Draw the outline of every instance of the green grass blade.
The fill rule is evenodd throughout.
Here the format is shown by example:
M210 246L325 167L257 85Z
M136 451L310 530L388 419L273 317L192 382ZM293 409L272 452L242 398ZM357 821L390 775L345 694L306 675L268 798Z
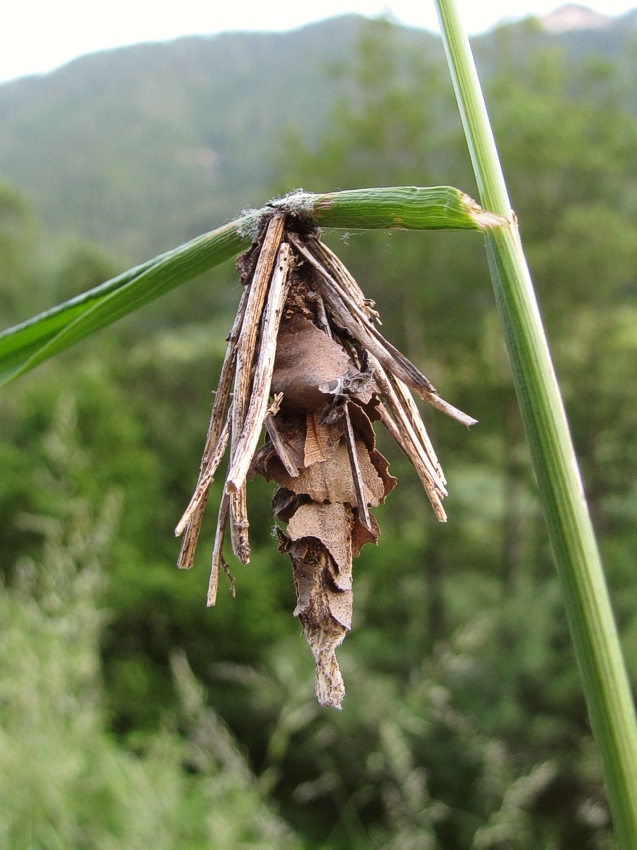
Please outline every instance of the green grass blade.
M584 495L570 433L514 215L509 200L471 51L453 0L436 0L450 70L483 203L490 209L508 219L507 226L486 233L487 249L494 289L512 367L515 385L532 457L593 732L600 753L618 847L624 850L637 848L637 725L634 706L599 554Z
M212 232L126 272L87 292L0 334L0 387L89 335L112 323L235 254L250 240L242 235L241 225L247 224L245 218Z
M79 316L86 312L100 299L131 282L134 278L152 266L155 261L151 261L143 265L136 267L116 277L97 287L18 325L0 334L2 350L2 362L0 374L0 383L13 373L33 353L46 344Z
M0 386L8 383L61 351L238 253L249 244L254 227L260 216L283 203L313 218L319 224L326 227L351 228L469 229L482 230L500 223L499 219L482 210L467 195L452 187L389 187L318 195L298 192L259 211L253 211L228 224L126 272L87 292L0 334Z

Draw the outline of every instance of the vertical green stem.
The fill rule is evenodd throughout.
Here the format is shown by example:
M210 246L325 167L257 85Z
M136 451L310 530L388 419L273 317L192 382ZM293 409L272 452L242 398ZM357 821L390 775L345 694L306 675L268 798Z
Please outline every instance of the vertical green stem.
M507 190L469 43L461 25L454 0L435 0L441 25L445 49L483 206L509 219L510 225L486 233L487 250L497 303L505 335L517 393L537 480L593 731L601 757L618 847L627 850L637 849L637 725L634 706L595 538L590 520L563 405Z

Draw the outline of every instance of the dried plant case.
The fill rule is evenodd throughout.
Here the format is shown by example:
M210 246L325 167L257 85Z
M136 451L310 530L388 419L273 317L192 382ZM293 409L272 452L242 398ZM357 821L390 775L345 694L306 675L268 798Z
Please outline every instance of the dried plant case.
M214 606L221 567L232 577L222 551L228 524L233 553L244 564L250 559L246 490L248 479L258 473L278 485L272 499L280 551L291 557L297 602L294 614L299 618L316 662L316 694L321 704L340 708L346 691L334 652L352 627L352 560L366 543L376 543L381 530L369 510L383 502L397 483L376 445L374 423L380 421L415 467L439 522L447 521L442 502L447 493L445 478L410 390L468 427L476 421L442 399L430 381L378 331L379 314L337 256L321 241L318 229L299 212L281 206L260 221L252 247L236 261L244 291L228 341L195 492L175 531L184 535L178 567L191 568L209 490L222 457L230 446L229 465L219 511L207 601ZM265 441L259 449L259 439L265 429Z

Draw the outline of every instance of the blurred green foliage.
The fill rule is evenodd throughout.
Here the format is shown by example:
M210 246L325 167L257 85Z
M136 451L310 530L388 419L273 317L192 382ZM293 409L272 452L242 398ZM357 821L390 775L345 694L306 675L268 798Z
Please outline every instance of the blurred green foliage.
M240 288L232 267L221 268L49 363L5 391L0 412L0 549L7 582L0 599L3 610L0 847L277 847L298 846L263 800L268 798L309 849L612 850L607 808L497 320L481 240L474 234L327 234L364 289L378 304L387 335L417 363L446 397L480 420L470 433L430 409L423 413L449 481L448 525L437 526L412 469L390 444L382 441L400 485L377 513L382 532L378 548L366 547L355 565L355 625L339 653L348 691L342 714L320 709L313 695L313 664L295 619L290 565L275 551L268 484L255 480L249 498L254 562L236 569L238 599L221 591L217 609L205 610L205 591L215 516L206 517L194 571L181 575L172 567L179 548L171 533L194 485L215 381ZM532 26L503 28L489 41L487 98L570 417L633 682L637 682L637 609L634 588L637 535L637 278L636 172L637 126L625 64L548 47ZM399 28L379 21L366 27L350 60L333 69L317 103L332 103L330 117L309 134L289 129L269 155L272 194L300 185L312 191L398 183L453 184L471 192L472 180L451 93L437 60ZM23 200L10 189L0 191L1 295L6 325L95 283L112 270L98 249L47 241ZM120 504L117 531L103 548L116 501ZM175 86L166 110L180 110L179 90Z
M38 558L22 557L15 565L11 587L1 589L0 606L3 633L0 648L0 847L14 850L72 848L201 848L300 848L288 827L264 804L258 783L223 722L204 702L203 694L182 653L172 653L171 667L179 699L179 711L135 747L124 750L109 734L105 713L99 649L100 634L109 615L101 604L105 581L101 564L109 560L108 549L120 519L122 491L114 488L102 495L97 516L82 493L81 478L89 457L77 441L74 397L63 394L54 408L51 428L42 439L43 457L31 493L56 500L48 514L23 513L16 518L19 527L41 539Z

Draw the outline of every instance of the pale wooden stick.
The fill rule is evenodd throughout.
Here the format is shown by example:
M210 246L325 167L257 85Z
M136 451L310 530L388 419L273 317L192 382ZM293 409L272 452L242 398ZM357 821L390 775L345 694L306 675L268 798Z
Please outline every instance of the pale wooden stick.
M322 297L318 293L310 292L310 300L316 304L317 322L318 327L322 330L331 338L333 337L332 331L326 314L325 307Z
M446 485L446 479L441 465L438 460L434 449L417 406L408 387L399 379L389 373L388 378L392 385L398 397L404 405L411 422L423 448L430 459L436 471L441 482Z
M411 455L412 453L407 446L399 428L383 402L377 408L380 418L382 424L406 456L411 460Z
M420 458L411 445L404 438L396 423L385 406L381 404L378 408L381 422L418 473L428 498L433 508L437 519L441 522L446 522L447 517L442 504L442 498L432 483Z
M241 328L246 307L248 291L244 288L230 333L213 405L196 488L198 490L208 464L210 453L218 443L224 423L224 418L231 388L234 368L236 344ZM189 569L193 566L195 552L209 491L205 490L187 525L181 547L177 564L180 569Z
M387 375L398 397L407 409L407 414L421 445L434 467L440 482L445 486L446 482L443 470L437 458L418 409L406 384L389 372ZM380 322L377 311L371 309L368 300L347 268L336 254L318 238L314 237L313 243L316 253L324 260L326 268L333 274L338 275L341 283L346 286L353 299L373 318ZM381 414L386 412L388 421L383 421L386 427L404 452L409 456L409 452L401 442L400 434L393 420L385 410L381 408Z
M246 564L250 563L250 547L248 530L249 524L247 506L247 493L245 483L241 488L230 496L230 519L232 548L234 553L241 563Z
M424 375L370 323L369 316L341 283L338 277L329 273L324 266L308 247L295 235L290 234L290 239L299 253L309 261L319 273L321 292L330 309L337 324L345 329L378 359L383 366L415 390L432 405L463 424L468 426L476 424L476 420L444 401L438 394L436 389Z
M207 494L206 494L199 507L191 519L184 534L177 563L178 569L189 569L193 567L195 553L202 522L203 515L207 501Z
M390 434L396 439L395 431L399 431L400 437L396 442L413 464L421 480L438 520L442 522L446 521L447 517L442 505L442 500L447 494L443 479L439 476L432 459L422 445L415 430L411 417L398 397L387 375L380 365L372 359L372 364L377 382L382 396L389 409L389 413L381 407L381 417Z
M236 444L226 482L226 492L233 493L240 489L246 481L247 474L257 446L267 412L280 322L290 285L290 274L293 263L293 251L287 243L281 243L271 281L261 325L258 356L252 380L251 396L240 437Z
M370 319L382 324L378 312L371 307L375 303L367 299L353 276L335 253L317 237L313 237L312 242L315 253L324 260L326 268L330 271L349 292L352 298ZM404 399L409 409L424 447L435 461L441 478L445 481L442 469L436 458L435 453L421 419L420 413L412 398L407 385L397 377L391 375L395 387L400 397ZM455 414L447 410L447 407L453 407L436 394L438 401L433 405L454 418L458 418ZM476 420L472 419L470 423L466 422L462 424L476 424ZM456 408L451 409L458 412Z
M229 416L225 423L217 444L209 458L204 474L202 475L189 504L175 530L175 535L178 536L181 534L193 515L198 509L202 501L206 496L214 479L214 475L225 452L228 442L230 433Z
M308 247L296 235L290 234L290 239L298 251L319 273L319 283L322 296L327 303L337 323L346 330L366 348L370 351L389 369L397 374L421 393L435 393L435 389L426 377L374 328L365 312L340 283L337 278L329 273L324 266Z
M447 495L444 481L439 474L437 468L438 464L435 455L432 457L422 444L410 411L406 410L403 400L397 394L388 374L384 370L381 365L375 362L372 357L371 363L381 395L387 404L402 433L406 433L407 439L424 463L431 481L443 495Z
M284 231L285 215L274 214L268 223L256 267L252 278L240 337L237 346L237 359L235 375L231 437L231 463L233 462L240 442L247 410L250 391L251 378L257 334L269 283L275 260ZM234 492L230 498L230 520L232 544L233 551L242 563L248 563L250 558L250 548L248 536L248 522L245 484Z
M366 314L370 320L382 325L378 311L373 308L374 302L366 297L355 279L337 255L324 243L317 237L311 237L311 243L315 254L323 263L326 269L334 276L339 278L341 282L347 289L351 297Z
M200 471L199 479L203 477L210 454L218 443L225 421L224 415L229 400L236 356L236 347L241 331L250 289L246 287L243 291L232 327L227 339L227 346L214 400Z
M264 421L265 427L271 442L279 458L290 477L298 477L299 473L299 469L290 456L285 440L280 432L275 418L280 408L284 394L281 392L275 395L271 404L268 408Z
M295 478L299 476L299 469L290 457L286 444L277 427L275 418L271 415L267 415L264 421L265 426L271 442L278 456L286 471L290 477Z
M221 500L218 517L209 583L207 598L207 607L215 606L217 593L220 567L223 557L223 545L224 541L229 509L229 499L228 495L224 493Z
M365 492L365 488L360 466L355 437L351 422L348 403L346 402L343 407L345 428L344 432L356 496L358 505L358 517L362 524L371 532L373 532L373 528L368 508Z

